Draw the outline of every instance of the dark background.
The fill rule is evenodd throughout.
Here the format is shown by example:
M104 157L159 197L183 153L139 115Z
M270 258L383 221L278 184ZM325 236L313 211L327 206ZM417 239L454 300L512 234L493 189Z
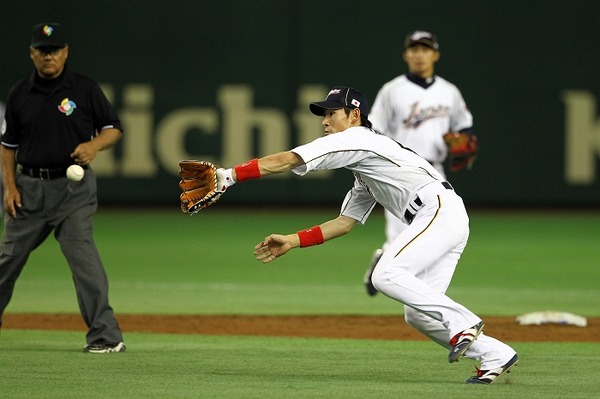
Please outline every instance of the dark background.
M381 85L406 70L401 57L404 35L417 28L437 32L442 56L435 71L459 87L473 115L482 150L471 171L449 175L449 179L468 203L477 205L600 206L600 186L595 165L594 178L581 184L565 178L566 107L563 93L573 90L595 96L600 90L598 40L600 36L600 3L593 1L401 1L273 1L261 0L181 1L160 2L136 0L122 1L0 1L0 100L5 100L11 86L32 71L29 49L31 27L38 22L59 21L65 25L70 44L69 66L113 88L113 103L122 114L125 88L139 84L153 88L150 123L151 137L144 144L150 147L154 169L145 175L130 174L123 166L123 142L112 152L118 166L110 173L98 166L100 199L106 203L178 203L177 162L161 160L153 135L166 116L184 108L212 109L217 117L216 133L208 134L200 129L190 129L185 136L185 147L189 154L210 154L215 162L240 163L248 159L223 159L224 113L218 102L218 92L228 85L242 85L253 90L253 107L280 110L289 121L282 151L302 143L295 128L294 113L298 108L298 89L308 85L328 87L340 84L358 87L372 101ZM228 203L340 203L353 178L348 171L339 171L326 178L288 176L241 185L230 191L223 200ZM600 154L600 129L593 102L593 117L579 122L597 134L590 139L589 150ZM261 157L260 133L256 131L249 154ZM126 132L135 130L134 122L125 125Z

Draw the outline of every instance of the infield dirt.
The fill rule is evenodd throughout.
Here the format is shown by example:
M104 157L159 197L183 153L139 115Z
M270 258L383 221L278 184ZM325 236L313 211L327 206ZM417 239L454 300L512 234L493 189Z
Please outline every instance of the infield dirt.
M124 333L131 332L220 335L337 338L400 340L427 340L427 338L410 327L398 316L300 316L172 315L116 315ZM513 342L600 342L600 318L588 318L588 327L579 327L571 325L551 324L521 326L514 317L483 317L486 334L504 341ZM79 314L4 314L2 328L11 329L62 330L86 332L86 328Z

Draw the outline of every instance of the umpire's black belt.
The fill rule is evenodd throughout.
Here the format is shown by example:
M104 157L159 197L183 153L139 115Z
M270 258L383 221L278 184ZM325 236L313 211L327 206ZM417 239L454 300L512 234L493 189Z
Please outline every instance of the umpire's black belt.
M59 178L66 177L66 171L68 167L58 168L41 168L21 166L21 173L30 177L36 178L42 180L50 180ZM81 167L87 170L87 164Z
M410 202L405 212L404 216L408 223L411 224L417 212L423 205L422 200L416 195L414 199ZM440 182L445 188L449 190L453 190L452 185L446 181Z

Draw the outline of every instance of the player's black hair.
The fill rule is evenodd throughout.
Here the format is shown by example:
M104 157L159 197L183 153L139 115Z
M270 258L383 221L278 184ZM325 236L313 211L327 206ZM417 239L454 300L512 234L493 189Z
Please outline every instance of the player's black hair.
M367 127L368 128L372 128L372 124L368 119L366 116L361 113L361 126ZM344 110L346 115L349 116L350 113L353 108L345 107Z
M365 115L361 115L361 126L363 126L368 128L372 128L372 124Z

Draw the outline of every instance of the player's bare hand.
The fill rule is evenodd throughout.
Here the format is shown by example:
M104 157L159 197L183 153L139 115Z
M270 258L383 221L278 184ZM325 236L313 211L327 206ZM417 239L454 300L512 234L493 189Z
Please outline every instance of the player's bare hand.
M261 242L255 246L254 254L257 260L261 261L264 263L268 263L283 255L293 248L288 238L289 237L282 235L274 234L267 237Z

